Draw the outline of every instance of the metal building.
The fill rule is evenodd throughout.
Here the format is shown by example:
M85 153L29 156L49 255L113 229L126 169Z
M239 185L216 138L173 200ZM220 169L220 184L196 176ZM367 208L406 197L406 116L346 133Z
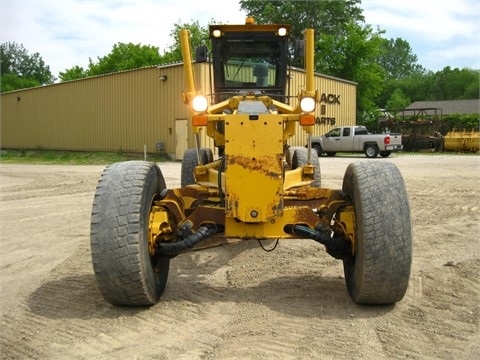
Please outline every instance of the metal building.
M162 152L170 155L172 159L181 159L185 150L195 146L193 132L189 124L187 107L183 104L181 95L185 87L182 63L169 65L149 67L5 93L1 95L1 148L29 149L38 148L43 149L142 152L146 149L148 153ZM317 74L316 83L320 100L316 110L317 120L315 135L323 134L335 126L354 125L356 117L356 83L349 81ZM292 97L291 105L295 105L296 96L305 84L305 75L302 70L290 68L288 92ZM210 73L208 63L194 64L195 76L205 95L210 93ZM306 142L304 133L298 130L296 135L289 140L289 144L303 146ZM213 142L202 132L202 146L214 149Z

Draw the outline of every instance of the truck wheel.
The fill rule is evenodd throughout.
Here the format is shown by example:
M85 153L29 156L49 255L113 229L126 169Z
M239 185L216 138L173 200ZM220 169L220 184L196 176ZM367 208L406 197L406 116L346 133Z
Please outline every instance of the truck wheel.
M412 257L412 235L410 213L408 200L403 179L397 167L391 163L361 162L350 164L345 173L342 190L350 197L354 205L355 221L355 244L354 255L343 260L346 285L349 293L353 300L360 304L388 304L396 302L402 299L406 291L409 279Z
M392 151L381 151L380 154L381 157L386 158L386 157L390 156L391 152Z
M365 144L364 152L367 158L373 158L377 157L379 150L377 146L375 145L367 144L366 146Z
M181 167L181 187L184 187L188 185L195 184L194 169L198 165L197 150L194 148L190 149L187 149L184 154ZM213 161L213 154L211 148L201 148L199 150L200 154L203 164L207 164Z
M312 144L312 148L316 151L318 156L320 157L321 156L323 152L322 148L320 144Z
M301 167L308 164L308 149L300 147L295 150L292 157L292 170L297 169L295 168ZM320 186L321 176L320 164L318 156L315 150L311 148L311 164L315 166L314 178L319 183L316 185Z
M91 225L91 248L93 268L99 288L106 301L115 305L133 305L138 306L155 304L159 299L165 288L167 280L170 260L166 258L161 258L153 264L148 247L149 219L152 202L166 187L164 179L160 169L156 164L142 161L128 161L113 164L107 167L101 176L97 186L92 208Z

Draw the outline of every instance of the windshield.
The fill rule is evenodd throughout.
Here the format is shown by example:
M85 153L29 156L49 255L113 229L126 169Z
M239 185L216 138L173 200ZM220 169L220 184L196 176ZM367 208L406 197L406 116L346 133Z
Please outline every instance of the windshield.
M274 36L258 35L247 34L249 36L228 37L226 36L219 39L214 39L213 44L213 50L215 81L215 93L246 92L261 92L275 94L284 94L286 77L286 63L288 46L287 39Z
M226 44L223 60L224 85L228 87L262 87L277 86L277 70L281 57L280 45L278 42L264 41L255 41L230 40Z

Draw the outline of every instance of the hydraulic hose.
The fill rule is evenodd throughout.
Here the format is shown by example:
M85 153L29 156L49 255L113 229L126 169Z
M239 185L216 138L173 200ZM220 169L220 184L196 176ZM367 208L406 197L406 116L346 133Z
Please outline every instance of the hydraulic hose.
M331 236L329 231L325 228L320 227L317 229L312 229L306 226L300 225L293 225L290 229L293 234L299 235L308 238L312 239L320 243L326 247L328 253L335 258L339 259L343 259L347 256L351 255L351 248L350 243L346 241L343 237L335 236Z
M298 225L294 225L291 229L291 233L304 237L312 239L326 246L330 244L332 240L329 233L326 231L320 231L312 229L306 226Z
M156 252L160 254L171 255L179 254L187 250L192 248L201 241L217 232L217 227L213 224L207 224L202 226L194 233L190 235L179 241L172 243L158 243Z

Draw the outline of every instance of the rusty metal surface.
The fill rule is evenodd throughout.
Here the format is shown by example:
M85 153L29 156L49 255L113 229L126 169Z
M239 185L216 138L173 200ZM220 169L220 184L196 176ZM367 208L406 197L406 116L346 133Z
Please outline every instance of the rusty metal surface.
M283 188L283 123L278 115L261 114L252 118L248 114L226 116L225 128L226 154L225 186L226 198L226 216L239 219L245 222L265 222L272 218L281 215Z

